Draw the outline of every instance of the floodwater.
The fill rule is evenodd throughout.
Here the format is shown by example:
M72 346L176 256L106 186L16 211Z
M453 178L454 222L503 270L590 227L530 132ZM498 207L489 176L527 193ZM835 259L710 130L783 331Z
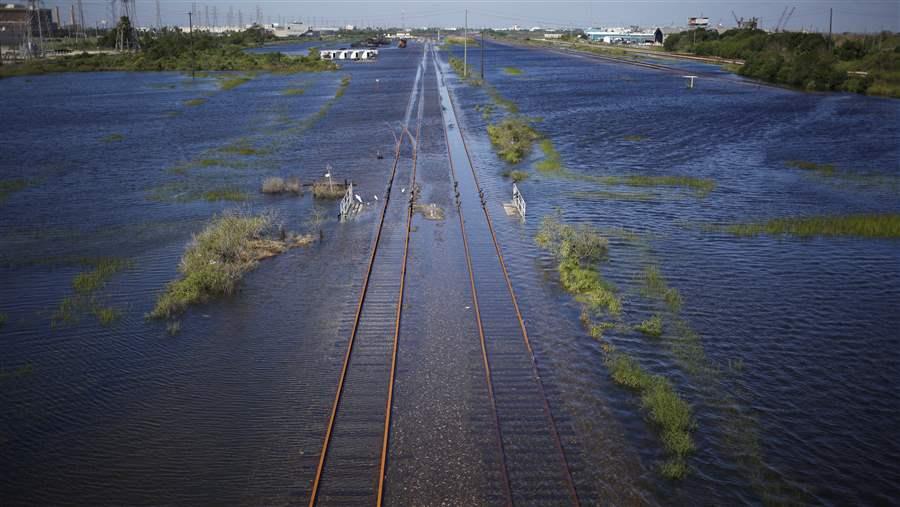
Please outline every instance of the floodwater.
M415 44L405 50L382 49L378 63L347 64L334 73L259 76L231 90L220 90L214 76L194 79L179 73L93 73L0 79L0 179L26 178L27 186L0 201L0 311L8 317L0 332L0 496L5 504L285 504L306 502L371 245L378 205L390 171L394 129L404 118L422 48ZM900 311L900 245L896 240L735 238L707 226L796 215L900 211L900 106L896 101L840 94L808 94L744 83L707 66L688 64L683 69L706 76L688 91L678 74L490 44L485 54L486 78L552 139L569 171L592 175L687 175L715 179L717 187L705 198L686 190L618 188L542 175L532 169L539 152L521 164L532 176L520 186L530 207L525 223L505 216L500 203L509 199L510 185L485 136L485 120L473 106L490 102L484 92L447 76L533 345L582 503L861 503L888 503L898 496L900 446L892 436L900 423ZM447 209L446 221L415 220L410 246L408 302L401 337L386 499L402 504L423 498L497 504L496 455L486 431L485 397L467 283L434 89L428 88L420 171L424 198ZM697 420L690 476L681 482L664 481L657 472L663 453L633 394L611 383L598 344L580 327L578 305L558 287L551 259L533 245L539 219L559 207L567 221L592 223L610 234L610 255L600 268L624 297L623 323L634 324L663 309L640 295L640 273L655 264L685 299L679 318L699 336L710 375L698 375L678 357L675 337L649 340L621 326L604 336L651 371L667 375L691 404ZM167 282L177 277L178 258L191 238L213 214L236 207L277 210L287 229L302 231L314 205L327 213L324 242L265 261L243 281L237 294L187 311L177 336L144 317ZM258 193L266 176L321 177L329 164L335 177L353 179L369 207L350 225L334 221L335 204ZM86 269L77 259L97 256L125 258L131 264L92 297L122 313L120 320L104 326L86 310L76 322L55 322L52 314L73 291L72 278ZM821 178L785 166L787 159L831 163L858 178ZM202 192L220 187L245 192L244 202L206 201ZM345 95L332 101L344 75L351 77ZM221 148L248 145L259 151L246 155ZM507 76L501 66L518 66L524 74Z

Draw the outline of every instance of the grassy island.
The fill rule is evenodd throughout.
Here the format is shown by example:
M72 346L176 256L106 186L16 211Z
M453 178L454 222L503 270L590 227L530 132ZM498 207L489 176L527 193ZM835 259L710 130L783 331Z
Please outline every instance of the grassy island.
M177 29L161 29L140 34L140 50L132 52L114 52L116 30L110 30L105 37L100 38L98 44L105 51L93 53L82 52L60 57L36 59L0 67L0 77L61 72L122 71L235 71L302 72L335 70L337 66L332 62L320 60L316 51L311 51L308 56L292 57L279 52L255 54L244 50L249 47L259 46L272 37L261 28L255 27L243 31L218 35L200 31L190 34ZM248 78L239 78L234 81L222 84L225 89L236 86L244 82ZM126 17L120 23L127 23Z

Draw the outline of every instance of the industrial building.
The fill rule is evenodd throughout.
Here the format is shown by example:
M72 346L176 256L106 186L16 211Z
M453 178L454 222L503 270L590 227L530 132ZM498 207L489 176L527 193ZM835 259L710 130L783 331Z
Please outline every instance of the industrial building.
M28 26L30 21L32 36L36 38L42 35L45 37L50 36L56 31L57 25L54 19L51 9L38 9L37 14L33 16L28 6L19 4L0 4L0 45L4 46L4 52L12 47L17 47L24 42Z
M654 43L656 38L654 32L642 32L632 28L592 28L585 31L585 35L593 42L603 42L609 44L621 43L626 44L650 44Z

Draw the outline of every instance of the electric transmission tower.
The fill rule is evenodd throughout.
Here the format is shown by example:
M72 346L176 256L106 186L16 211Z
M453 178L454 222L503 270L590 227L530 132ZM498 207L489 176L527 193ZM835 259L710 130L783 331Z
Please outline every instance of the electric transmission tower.
M44 43L43 36L43 21L40 9L41 4L40 0L28 0L27 10L28 9L27 17L28 21L25 30L24 50L26 58L30 59L43 56ZM37 38L34 37L35 28L37 32Z
M157 30L161 30L162 26L161 18L160 5L160 0L155 0L156 20L156 26Z
M136 10L136 0L120 0L122 14L121 19L116 28L117 34L116 49L120 51L133 50L139 50L140 46L137 28L137 22L135 18Z
M76 40L80 39L84 41L87 39L85 25L84 11L83 7L82 0L76 0L76 4L75 7L77 15L77 19Z

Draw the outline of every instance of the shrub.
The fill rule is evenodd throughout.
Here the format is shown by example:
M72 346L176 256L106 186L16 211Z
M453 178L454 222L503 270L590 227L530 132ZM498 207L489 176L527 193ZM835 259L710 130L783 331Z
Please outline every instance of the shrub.
M532 128L526 120L518 117L504 119L500 123L487 126L489 139L501 158L511 163L517 163L524 159L530 152L535 141L539 138L539 134Z
M275 194L280 193L285 191L285 183L283 178L277 177L269 177L264 180L262 186L262 192L264 193Z
M644 321L636 327L636 330L646 335L654 337L660 337L662 334L662 318L658 315L653 315L652 317Z

